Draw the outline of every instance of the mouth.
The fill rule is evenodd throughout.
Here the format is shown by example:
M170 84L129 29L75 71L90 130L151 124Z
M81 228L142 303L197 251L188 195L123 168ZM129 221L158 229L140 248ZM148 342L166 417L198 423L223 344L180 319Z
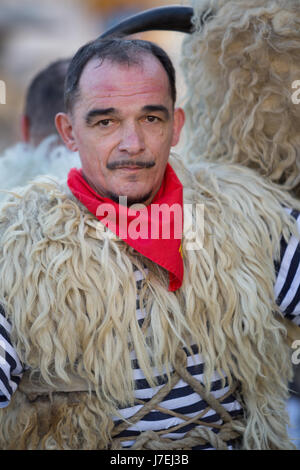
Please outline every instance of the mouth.
M152 168L155 164L155 162L153 161L144 162L142 161L136 162L130 161L116 162L109 163L107 166L108 169L113 170L117 170L134 171Z
M118 167L117 169L125 171L133 172L135 171L142 170L145 168L143 167L139 167L126 166L122 167Z

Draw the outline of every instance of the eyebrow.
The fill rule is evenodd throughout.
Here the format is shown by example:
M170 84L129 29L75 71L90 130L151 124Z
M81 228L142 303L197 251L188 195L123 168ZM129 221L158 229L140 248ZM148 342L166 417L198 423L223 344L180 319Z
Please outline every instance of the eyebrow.
M162 112L165 116L166 119L169 119L170 115L168 110L165 106L161 105L147 105L142 108L143 113L144 112L158 112L156 111Z
M85 122L88 124L90 124L93 120L95 117L109 115L114 114L118 114L117 110L115 108L111 107L112 108L100 108L94 109L88 112L85 117Z
M111 107L109 108L100 108L94 109L88 112L85 117L85 121L87 124L91 124L94 118L96 118L100 116L105 116L114 114L116 115L120 114L116 108ZM165 106L161 105L147 105L142 108L143 113L144 112L162 112L165 116L166 119L169 119L170 115L168 110Z

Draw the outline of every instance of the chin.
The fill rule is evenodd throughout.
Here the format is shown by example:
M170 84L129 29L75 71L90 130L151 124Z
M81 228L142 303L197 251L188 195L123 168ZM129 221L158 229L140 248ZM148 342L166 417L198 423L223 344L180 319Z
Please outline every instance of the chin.
M145 204L151 197L152 192L142 195L128 195L127 198L127 206L129 207L134 204Z
M131 193L127 194L125 193L121 194L113 193L111 192L106 195L115 202L119 203L119 198L124 197L122 198L126 197L127 199L127 207L129 207L134 204L146 204L144 203L151 199L152 191L149 191L151 192L140 194L142 193L133 194Z

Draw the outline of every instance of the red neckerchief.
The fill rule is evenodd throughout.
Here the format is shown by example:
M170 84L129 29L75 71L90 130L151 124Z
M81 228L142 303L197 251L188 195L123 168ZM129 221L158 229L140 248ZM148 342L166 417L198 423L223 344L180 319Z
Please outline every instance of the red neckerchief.
M174 291L181 287L184 272L181 245L183 222L183 187L171 166L167 164L163 180L160 188L150 205L146 206L143 210L133 210L126 206L117 203L108 198L102 197L91 188L84 178L82 171L74 168L69 171L67 183L74 196L100 221L125 242L144 256L166 269L169 273L169 291ZM160 206L162 213L166 210L164 218L157 210Z

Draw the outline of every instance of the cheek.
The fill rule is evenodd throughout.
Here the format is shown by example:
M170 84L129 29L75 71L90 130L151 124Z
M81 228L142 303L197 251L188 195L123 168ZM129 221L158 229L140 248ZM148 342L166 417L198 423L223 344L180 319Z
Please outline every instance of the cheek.
M155 155L159 156L163 153L164 154L171 147L172 137L172 133L167 129L160 129L160 130L147 136L146 147L151 150Z
M92 168L99 168L99 166L106 166L106 163L109 157L110 149L108 145L102 140L94 137L92 138L87 138L81 137L78 141L78 149L81 156L81 160L87 165Z

